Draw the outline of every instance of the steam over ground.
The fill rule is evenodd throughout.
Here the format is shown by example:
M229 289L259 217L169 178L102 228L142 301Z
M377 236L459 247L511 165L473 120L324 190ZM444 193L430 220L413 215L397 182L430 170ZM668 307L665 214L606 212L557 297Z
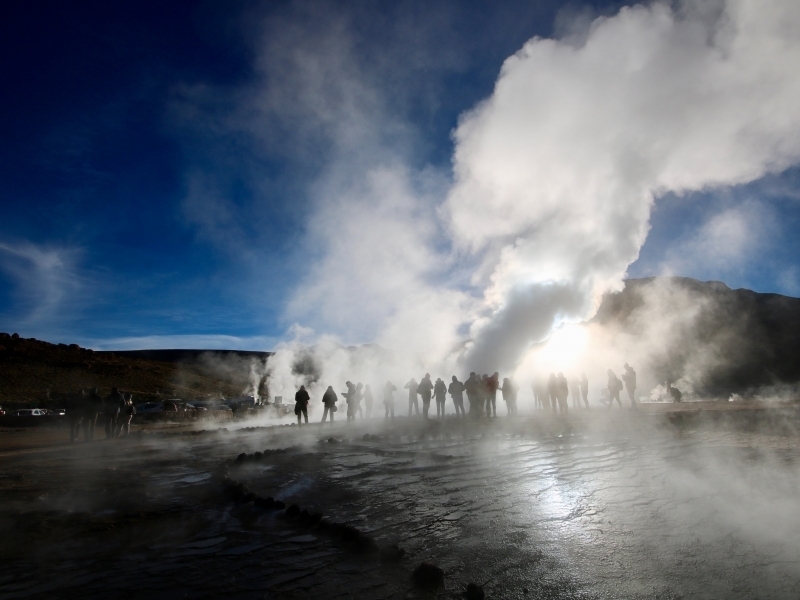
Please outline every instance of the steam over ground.
M317 207L307 239L318 255L288 306L286 316L297 322L294 339L269 360L270 394L289 396L301 382L311 385L312 397L348 379L382 383L388 378L401 385L412 375L499 371L526 381L533 372L585 368L596 381L608 367L620 368L625 354L610 353L609 340L592 338L592 328L574 326L593 317L604 294L621 290L628 266L636 260L648 233L651 209L660 196L743 184L787 168L800 161L800 4L778 0L638 4L587 24L577 21L562 39L531 39L502 65L492 96L462 115L454 134L453 175L412 168L402 142L404 124L388 113L381 90L371 86L351 60L354 48L334 25L323 39L294 45L289 55L265 51L262 66L266 75L281 84L261 91L256 99L267 116L298 120L333 148L327 172L315 185ZM639 358L656 351L675 323L663 322L637 343ZM347 353L334 340L380 345ZM596 364L573 364L588 346Z

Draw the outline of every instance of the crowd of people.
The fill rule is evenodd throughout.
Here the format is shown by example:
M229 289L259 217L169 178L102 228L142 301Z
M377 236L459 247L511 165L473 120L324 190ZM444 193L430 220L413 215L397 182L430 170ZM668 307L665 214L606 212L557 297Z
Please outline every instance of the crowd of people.
M131 394L123 394L116 388L112 388L110 394L104 398L99 395L97 388L93 388L88 391L82 390L72 397L68 402L66 414L69 420L70 440L74 442L79 436L82 428L84 441L93 441L96 428L99 422L104 425L106 439L127 436L130 432L130 427L133 416L136 412Z
M408 396L408 416L420 415L419 399L422 399L422 417L428 420L432 399L436 404L436 418L444 418L446 398L450 394L457 418L474 417L497 417L497 396L499 391L506 404L508 417L517 415L517 399L519 388L509 377L504 378L501 384L498 372L481 375L471 372L468 378L462 383L454 374L448 386L440 377L434 383L427 372L418 383L413 377L403 386ZM570 379L560 372L551 374L547 378L540 376L535 377L531 385L536 409L544 410L563 415L568 414L570 398L574 409L589 408L588 389L588 379L585 373ZM349 422L357 418L371 418L374 398L370 385L346 381L346 391L340 393L346 404L346 417ZM627 391L632 409L635 409L636 372L626 362L621 381L612 370L608 368L608 398L599 400L611 408L615 400L621 408L620 394L624 387ZM333 422L339 398L332 386L328 386L322 397L324 408L322 422ZM391 381L387 381L383 388L384 419L395 419L395 401L394 394L398 389ZM308 406L311 399L304 385L295 393L295 413L300 425L303 417L308 424ZM464 403L464 395L468 404L468 413Z

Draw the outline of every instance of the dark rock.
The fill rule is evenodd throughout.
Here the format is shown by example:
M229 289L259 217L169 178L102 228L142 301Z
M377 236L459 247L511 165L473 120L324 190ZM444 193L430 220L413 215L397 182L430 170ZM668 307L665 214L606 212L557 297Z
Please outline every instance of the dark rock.
M365 433L362 437L362 439L366 441L370 440L370 435L369 433Z
M246 453L242 453L238 455L236 461L238 463L242 463L246 460L247 456Z
M274 503L273 507L276 509L281 510L285 508L286 506L284 502L279 500L275 500Z
M341 533L341 537L343 542L353 541L357 540L360 534L358 530L351 526L344 526L344 527Z
M334 444L339 442L334 438L332 437L328 439L328 443Z
M275 508L275 502L273 498L271 497L267 497L264 501L264 508L271 509Z
M304 509L300 512L299 516L299 520L304 523L309 521L310 519L310 513L305 509Z
M298 505L296 504L292 504L286 511L287 516L291 517L295 517L299 516L301 511Z
M483 589L475 583L469 583L466 590L465 594L466 600L484 600L485 597Z
M379 548L376 542L371 537L365 536L361 536L355 541L354 548L357 552L365 554L373 554L379 552Z
M256 496L254 493L250 492L250 493L245 494L242 499L245 503L253 502L256 498Z
M319 513L315 513L309 516L309 524L313 526L319 524L321 527L323 522L322 520L323 516Z
M423 562L413 571L412 578L416 586L428 589L438 587L444 584L444 573L442 569L431 563Z
M257 451L258 452L255 452L253 456L254 460L259 461L263 458L263 454L262 453Z
M383 562L398 562L402 560L406 553L406 551L395 544L382 548L380 552L380 557Z

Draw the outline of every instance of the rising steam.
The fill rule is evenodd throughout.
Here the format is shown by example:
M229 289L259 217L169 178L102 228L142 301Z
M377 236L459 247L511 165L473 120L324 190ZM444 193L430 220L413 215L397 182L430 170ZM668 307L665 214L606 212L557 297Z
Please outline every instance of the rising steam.
M718 3L686 2L676 9L665 3L629 7L563 39L533 38L504 63L492 96L462 116L454 133L453 180L449 185L440 174L412 170L402 151L393 151L387 123L397 130L376 87L370 88L368 111L358 112L359 101L345 102L348 93L365 94L357 69L347 68L335 107L321 99L308 113L327 123L337 109L352 127L331 132L335 154L328 172L316 185L317 210L309 231L320 257L290 303L288 317L352 342L374 341L395 352L392 365L369 364L374 378L385 381L388 370L407 378L402 368L512 371L522 363L531 345L545 340L558 325L592 318L604 293L621 290L628 265L635 261L647 236L651 210L658 197L749 182L799 162L800 151L800 4L778 0L730 0ZM316 358L329 383L342 383L353 367L330 346ZM293 346L272 367L273 378L288 388L308 379L291 369L299 349ZM345 45L335 64L341 65L352 48Z

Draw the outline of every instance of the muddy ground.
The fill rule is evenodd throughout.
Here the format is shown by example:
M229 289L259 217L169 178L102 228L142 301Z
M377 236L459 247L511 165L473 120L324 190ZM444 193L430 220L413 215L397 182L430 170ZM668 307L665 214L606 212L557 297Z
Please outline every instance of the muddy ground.
M404 419L335 424L194 432L188 426L150 427L126 440L63 443L63 431L0 431L0 598L108 597L151 598L460 598L469 581L483 585L488 598L800 598L800 421L793 409L711 406L666 415L661 407L610 413L602 408L576 412L566 419L549 416L434 422ZM359 552L326 529L292 520L284 512L233 499L224 484L222 464L241 454L267 451L262 457L228 465L229 476L262 497L272 497L325 516L326 522L348 523L383 547L396 543L408 552L400 563L382 563L375 554ZM425 559L445 569L445 586L431 591L415 588L409 575Z

